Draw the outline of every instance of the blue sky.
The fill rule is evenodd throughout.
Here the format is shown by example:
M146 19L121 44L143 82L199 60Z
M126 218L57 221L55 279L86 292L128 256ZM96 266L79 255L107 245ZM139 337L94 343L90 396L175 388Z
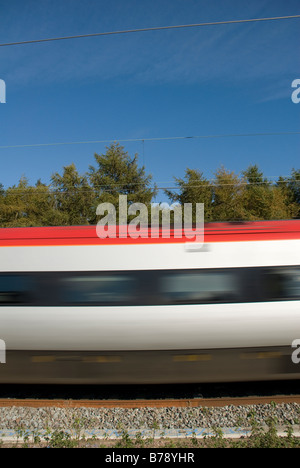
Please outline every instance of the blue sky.
M98 37L6 47L0 47L0 78L6 82L6 103L0 103L0 146L31 145L48 143L105 140L119 141L131 155L138 153L140 162L159 187L174 187L174 177L183 177L187 167L201 170L207 178L212 178L220 165L237 173L256 163L268 178L290 175L292 168L300 168L300 135L207 138L147 141L152 138L159 138L230 134L299 132L300 105L292 102L292 80L300 78L300 19L201 27ZM0 43L129 29L220 21L294 15L300 15L300 0L255 0L248 2L239 0L64 0L0 0ZM47 184L54 172L62 173L63 167L74 162L81 174L94 164L94 153L104 153L109 143L90 143L86 144L13 148L0 148L1 167L0 182L6 187L17 183L24 174L33 185L39 178ZM145 143L121 141L130 139L144 139ZM166 201L164 194L160 191L156 201Z

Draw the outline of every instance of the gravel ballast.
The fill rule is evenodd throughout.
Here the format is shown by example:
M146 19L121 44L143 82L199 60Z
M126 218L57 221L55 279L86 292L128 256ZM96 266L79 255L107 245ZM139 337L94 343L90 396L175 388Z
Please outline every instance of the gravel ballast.
M172 434L198 435L205 430L220 428L226 428L234 430L250 430L254 422L258 425L266 426L271 419L279 427L293 426L295 431L299 431L300 411L300 405L296 403L284 404L273 404L238 406L231 406L212 408L203 407L191 408L137 408L133 409L113 408L79 408L71 409L51 407L40 408L20 407L0 407L0 436L11 435L15 432L40 433L60 430L65 431L82 431L92 436L118 436L122 431L146 433L156 437Z

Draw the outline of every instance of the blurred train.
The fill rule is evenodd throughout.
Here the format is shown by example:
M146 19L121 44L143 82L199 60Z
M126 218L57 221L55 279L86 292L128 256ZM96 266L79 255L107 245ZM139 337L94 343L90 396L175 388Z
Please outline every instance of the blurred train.
M6 345L6 362L0 364L0 383L116 384L214 382L289 379L300 379L300 365L292 361L293 341L300 338L300 220L234 223L219 223L205 224L204 245L198 248L184 237L134 239L130 238L101 239L96 235L96 226L0 229L0 338Z

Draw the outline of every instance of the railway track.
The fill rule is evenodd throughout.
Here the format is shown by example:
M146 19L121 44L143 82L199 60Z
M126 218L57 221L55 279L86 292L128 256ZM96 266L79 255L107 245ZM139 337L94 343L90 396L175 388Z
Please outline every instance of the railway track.
M12 399L6 398L0 399L0 407L30 407L35 408L46 407L69 408L158 408L166 408L170 407L185 408L208 407L242 406L253 405L280 404L284 403L287 404L296 403L300 404L300 395L291 395L285 396L281 395L273 396L257 396L233 398L205 398L183 399L166 399L156 400L147 399L125 400L93 400L51 399Z
M286 435L287 423L296 437L300 437L298 421L300 400L300 396L296 386L287 389L286 394L274 387L266 395L267 387L264 395L258 394L244 395L241 388L233 396L225 395L221 396L181 397L154 397L140 398L134 395L130 398L105 398L101 395L97 398L87 398L82 395L57 396L48 392L48 397L6 397L0 396L0 411L2 418L2 425L0 429L0 439L8 444L17 441L20 437L20 427L24 436L33 440L37 432L43 441L44 434L67 433L74 437L81 437L85 440L104 440L111 444L116 441L132 439L140 437L144 440L181 439L188 440L192 435L194 439L216 436L215 428L220 428L223 438L237 438L250 436L253 420L257 427L267 429L268 420L276 424L276 431L280 434Z
M184 386L180 385L164 386L89 386L53 386L49 385L39 386L32 385L20 386L16 385L0 386L0 407L24 407L93 408L161 408L176 407L181 408L237 406L249 405L291 403L300 403L300 381L278 381L276 382L259 382L215 385L208 384L200 386L196 385Z

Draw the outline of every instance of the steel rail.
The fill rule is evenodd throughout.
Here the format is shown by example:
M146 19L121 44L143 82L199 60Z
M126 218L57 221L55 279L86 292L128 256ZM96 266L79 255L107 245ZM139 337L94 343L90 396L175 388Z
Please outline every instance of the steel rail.
M80 399L76 400L72 399L24 399L4 398L0 399L0 407L31 407L35 408L46 407L71 408L78 408L82 407L87 408L141 408L152 407L156 408L177 407L211 407L238 406L258 405L274 403L278 404L285 403L300 403L300 395L275 395L270 396L257 396L225 398L201 398L179 399L146 399L124 400L94 400Z

